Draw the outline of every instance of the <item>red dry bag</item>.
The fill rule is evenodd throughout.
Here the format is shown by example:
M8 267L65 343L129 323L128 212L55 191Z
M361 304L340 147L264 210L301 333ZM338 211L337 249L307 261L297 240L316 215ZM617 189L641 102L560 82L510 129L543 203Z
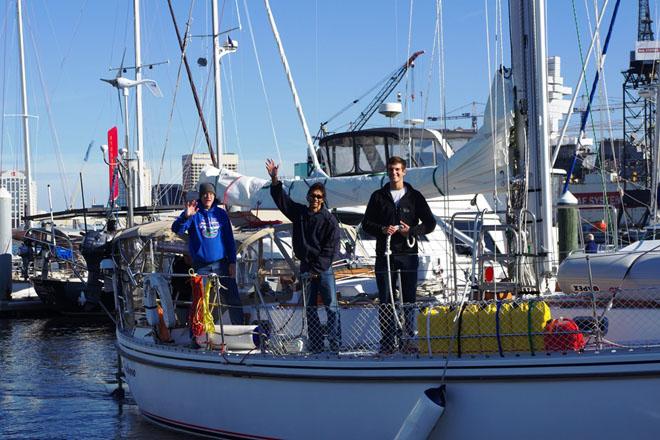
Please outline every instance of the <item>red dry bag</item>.
M583 349L585 345L585 340L576 323L571 319L561 317L558 319L552 319L546 324L544 338L544 343L546 351L577 351Z

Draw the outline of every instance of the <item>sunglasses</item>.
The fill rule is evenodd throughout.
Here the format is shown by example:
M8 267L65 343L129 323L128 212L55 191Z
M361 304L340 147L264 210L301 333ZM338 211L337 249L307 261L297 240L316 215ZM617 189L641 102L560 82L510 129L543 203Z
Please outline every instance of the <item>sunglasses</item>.
M307 196L309 197L307 198L312 199L322 200L324 198L322 195L312 194L311 194Z

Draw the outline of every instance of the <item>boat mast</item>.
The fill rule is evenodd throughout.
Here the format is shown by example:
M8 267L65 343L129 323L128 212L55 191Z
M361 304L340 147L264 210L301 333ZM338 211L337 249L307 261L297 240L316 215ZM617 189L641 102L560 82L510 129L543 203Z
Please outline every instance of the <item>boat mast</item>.
M142 78L141 41L140 0L133 0L134 18L134 39L135 61L135 80L137 81L135 98L136 112L135 157L136 155L136 170L134 178L135 186L134 194L135 198L134 202L136 206L145 206L147 197L143 187L143 169L144 165L143 158L143 119L142 96L142 86L139 82Z
M529 197L528 208L535 216L540 253L539 268L541 275L547 280L553 277L556 270L556 245L553 232L551 170L548 123L546 29L545 0L535 0L531 2L524 0L510 0L510 20L512 44L512 62L516 86L519 94L517 98L518 116L517 121L518 127L517 132L527 134L524 140L529 147L529 155L524 157L529 174L526 192Z
M32 185L31 156L30 151L29 120L27 95L26 76L23 37L22 6L22 0L17 0L18 34L19 52L21 83L22 109L23 128L25 172L26 194L26 204L24 214L25 217L32 215L32 200L33 202Z
M269 4L269 0L264 0L265 5L268 17L278 48L281 60L283 64L287 78L293 97L295 106L303 128L305 138L314 168L316 173L327 177L327 174L321 169L309 131L303 111L292 76L284 50L274 18Z
M537 144L538 151L539 169L537 179L540 183L541 195L537 199L540 204L537 210L537 220L540 220L540 236L542 240L540 248L545 254L541 261L544 274L556 274L556 248L553 231L553 202L552 195L549 132L548 122L549 122L547 85L548 84L547 63L545 0L534 0L534 46L536 78L534 92L536 103L536 114L529 114L530 121L538 120L538 124L532 123L536 128L533 132L535 136L529 138Z

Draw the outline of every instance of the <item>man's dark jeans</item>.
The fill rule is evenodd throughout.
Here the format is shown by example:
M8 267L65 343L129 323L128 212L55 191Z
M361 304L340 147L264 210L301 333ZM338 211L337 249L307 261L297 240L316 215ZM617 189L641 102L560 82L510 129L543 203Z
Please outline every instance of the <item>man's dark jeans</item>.
M338 352L341 344L339 312L337 305L336 289L333 268L329 269L319 274L311 275L305 289L306 301L307 306L306 315L308 326L308 336L310 343L310 351L317 352L323 351L323 336L318 313L317 300L317 296L320 295L326 309L327 319L327 336L331 351Z
M416 288L418 276L418 267L419 263L417 254L390 255L391 285L395 306L399 314L396 290L400 271L401 286L400 290L405 308L405 333L404 338L414 338L414 307L406 305L416 302ZM381 335L381 351L393 351L396 346L395 336L402 337L399 325L396 321L388 284L387 261L385 256L377 256L375 265L376 279L379 295L380 304L379 313L379 320Z

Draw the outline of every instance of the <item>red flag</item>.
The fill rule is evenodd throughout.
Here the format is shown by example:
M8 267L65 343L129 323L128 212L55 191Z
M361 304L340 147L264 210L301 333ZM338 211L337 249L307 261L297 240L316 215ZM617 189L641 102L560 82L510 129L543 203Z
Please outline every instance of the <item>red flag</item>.
M117 166L118 146L117 140L118 136L117 126L110 128L107 134L108 140L108 149L109 177L110 197L111 201L115 201L118 197L119 193L119 175L115 171Z

